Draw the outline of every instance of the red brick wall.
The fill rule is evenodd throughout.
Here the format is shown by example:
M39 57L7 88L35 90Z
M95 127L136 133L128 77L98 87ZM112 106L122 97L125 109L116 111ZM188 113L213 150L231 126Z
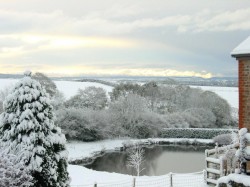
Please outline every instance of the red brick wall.
M245 60L245 59L243 60L239 60L239 128L243 128L244 127L248 128L249 131L250 129L250 58L249 60Z

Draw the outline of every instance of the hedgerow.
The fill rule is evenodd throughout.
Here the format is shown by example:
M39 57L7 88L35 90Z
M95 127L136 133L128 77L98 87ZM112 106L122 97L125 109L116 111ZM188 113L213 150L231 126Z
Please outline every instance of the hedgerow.
M163 138L188 138L207 139L211 139L216 136L223 134L230 134L233 130L233 132L237 132L239 130L235 129L217 129L199 128L166 128L162 131L161 136Z

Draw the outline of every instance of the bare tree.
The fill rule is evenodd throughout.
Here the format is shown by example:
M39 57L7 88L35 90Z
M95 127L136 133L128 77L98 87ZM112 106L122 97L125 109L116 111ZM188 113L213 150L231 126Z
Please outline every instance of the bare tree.
M142 147L138 144L134 147L132 148L130 148L128 157L127 162L127 166L130 167L134 168L136 170L137 176L139 176L141 172L142 171L146 168L142 168L141 170L141 166L144 161L144 156L145 152Z

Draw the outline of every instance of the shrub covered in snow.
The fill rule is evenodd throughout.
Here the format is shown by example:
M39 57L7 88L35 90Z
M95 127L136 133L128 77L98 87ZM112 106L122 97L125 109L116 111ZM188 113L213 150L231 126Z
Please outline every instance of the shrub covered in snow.
M249 135L247 128L243 128L239 130L239 140L240 144L239 148L236 153L236 156L240 162L240 165L241 173L246 173L246 164L247 160L250 160L250 152L248 146L247 146L250 141Z
M214 114L211 110L208 110L204 108L190 108L186 110L182 113L182 114L185 119L186 122L188 123L189 127L194 128L208 128L214 126L214 125L216 122L216 118Z
M28 170L31 172L34 179L34 186L39 187L65 187L69 186L68 182L67 161L67 152L65 148L66 140L60 129L54 125L54 116L48 95L45 90L41 86L41 84L31 78L28 72L25 77L19 82L15 86L11 93L7 97L4 103L4 111L2 115L2 119L0 125L0 141L7 148L6 152L13 154L17 154L17 160L23 160Z
M6 154L2 152L0 152L0 187L28 187L33 185L32 181L33 179L30 172L25 166L23 162L20 162L18 161L16 156L12 154Z
M231 134L223 134L219 135L213 138L213 141L219 144L220 145L228 145L232 143L232 139Z
M105 133L105 129L106 125L105 118L102 118L101 112L88 109L87 109L65 108L67 109L63 109L56 111L57 116L56 123L59 124L62 129L68 140L73 140L90 141L94 141L102 139Z
M196 128L165 128L163 131L161 136L164 138L190 138L211 139L218 135L223 134L227 134L232 132L233 131L237 132L237 129L214 129Z
M235 174L231 174L227 176L225 176L220 178L217 183L217 187L249 187L250 185L250 177L246 175Z

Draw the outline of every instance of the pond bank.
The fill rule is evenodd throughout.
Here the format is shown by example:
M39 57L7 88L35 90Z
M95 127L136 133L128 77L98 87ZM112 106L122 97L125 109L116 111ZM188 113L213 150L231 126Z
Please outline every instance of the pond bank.
M180 138L176 139L161 138L151 138L147 139L119 139L105 140L93 142L71 142L67 143L66 147L69 152L69 162L70 164L89 163L93 162L96 158L101 156L107 152L114 151L119 151L123 150L132 145L136 143L138 143L142 145L151 145L158 144L162 145L166 144L191 145L214 145L213 140L207 139L184 139Z

